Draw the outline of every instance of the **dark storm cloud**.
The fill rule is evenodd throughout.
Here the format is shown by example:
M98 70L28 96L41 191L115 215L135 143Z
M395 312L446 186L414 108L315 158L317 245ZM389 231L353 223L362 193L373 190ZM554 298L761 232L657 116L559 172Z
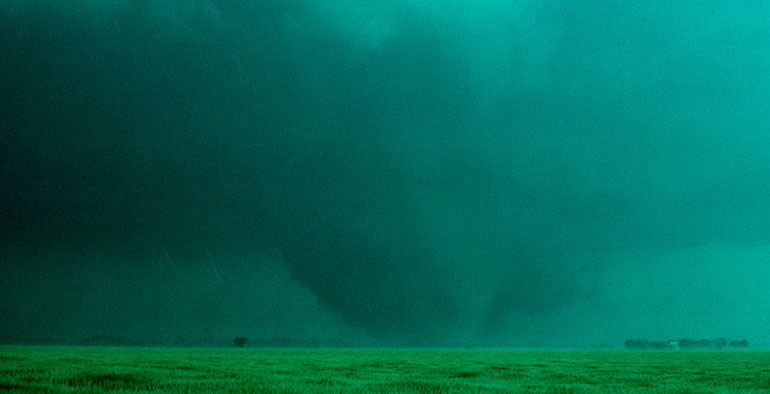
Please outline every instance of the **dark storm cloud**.
M39 322L70 321L63 317L45 318L31 310L66 290L54 280L57 271L82 293L110 294L109 302L138 312L147 326L172 327L186 316L203 332L224 333L190 316L202 312L225 317L231 328L256 324L227 303L243 298L261 316L302 316L325 327L338 327L312 300L353 326L398 343L516 341L521 338L575 339L558 320L569 317L580 334L605 326L626 330L635 317L603 315L603 306L650 296L640 289L603 281L633 282L634 264L647 274L673 253L701 254L715 244L730 245L754 257L769 238L770 138L762 130L770 101L767 4L734 6L725 2L627 5L606 2L420 2L346 2L325 6L302 2L175 1L167 2L91 2L77 6L11 2L2 6L4 108L11 114L4 120L0 164L3 184L0 241L17 279L30 275L29 262L54 282L37 302L6 280L5 326L18 330L16 315ZM81 298L75 293L54 308L126 326L119 316L93 305L67 309ZM202 280L220 270L246 279L209 289ZM655 303L633 302L649 320L645 328L651 333L666 320L655 317ZM133 272L134 279L114 292L91 283ZM107 265L95 270L71 261L88 256ZM693 321L700 313L687 296L682 313ZM710 270L735 264L716 252ZM289 277L259 267L284 263ZM701 294L702 288L682 286L671 294ZM703 334L722 329L714 320ZM682 276L684 262L670 262ZM269 293L284 294L284 300L270 300ZM625 334L603 333L596 340ZM769 311L756 302L754 311Z

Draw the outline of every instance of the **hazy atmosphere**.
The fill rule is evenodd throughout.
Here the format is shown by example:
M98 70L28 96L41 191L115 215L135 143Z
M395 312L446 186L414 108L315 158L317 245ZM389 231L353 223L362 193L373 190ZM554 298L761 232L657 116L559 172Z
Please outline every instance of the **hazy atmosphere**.
M489 0L411 1L200 0L0 1L0 326L0 336L79 339L98 334L164 342L177 338L282 337L341 341L353 345L433 346L622 345L625 338L745 338L754 346L770 346L770 1Z

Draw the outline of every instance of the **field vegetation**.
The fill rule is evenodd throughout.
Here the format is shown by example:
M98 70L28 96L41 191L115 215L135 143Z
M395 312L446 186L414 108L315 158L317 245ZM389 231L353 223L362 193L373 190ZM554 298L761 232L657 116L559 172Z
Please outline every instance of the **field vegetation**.
M0 347L0 391L60 393L306 393L669 393L770 393L770 353L750 351L598 351L438 349L282 349L226 348L9 347Z

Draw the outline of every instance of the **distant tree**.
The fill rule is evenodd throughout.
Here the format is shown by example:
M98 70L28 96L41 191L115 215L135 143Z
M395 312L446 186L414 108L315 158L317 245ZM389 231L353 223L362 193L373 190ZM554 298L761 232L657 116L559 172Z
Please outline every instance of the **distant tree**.
M635 339L627 339L624 343L626 348L631 349L647 349L649 346L649 340L647 339L642 338L639 338Z
M711 340L705 339L700 339L694 343L694 347L703 349L708 348L712 348L713 344Z
M233 344L236 347L244 347L248 341L248 339L247 337L239 336L234 339Z
M728 343L726 339L724 338L717 338L712 341L713 347L716 349L720 349L724 348L727 344Z
M180 347L186 346L187 344L187 342L183 335L179 335L175 337L173 341L173 346Z
M81 340L77 343L82 346L133 346L138 343L124 337L114 337L103 335L94 335L92 336Z
M678 339L678 345L680 349L690 349L695 348L696 341L688 338Z
M663 350L667 350L674 349L674 346L667 341L654 341L649 343L649 347L650 349Z
M734 340L729 342L727 346L734 348L746 348L750 345L746 339L744 339L740 341Z

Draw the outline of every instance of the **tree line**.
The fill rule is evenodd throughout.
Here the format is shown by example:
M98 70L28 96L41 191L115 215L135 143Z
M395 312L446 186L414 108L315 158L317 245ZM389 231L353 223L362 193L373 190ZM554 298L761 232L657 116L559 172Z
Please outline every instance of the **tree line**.
M637 338L633 339L627 339L624 343L626 349L647 349L662 350L691 349L721 349L726 347L733 348L746 348L750 346L746 339L729 341L725 338L707 339L703 339L697 340L686 338L676 340L660 341L651 341L645 338Z

